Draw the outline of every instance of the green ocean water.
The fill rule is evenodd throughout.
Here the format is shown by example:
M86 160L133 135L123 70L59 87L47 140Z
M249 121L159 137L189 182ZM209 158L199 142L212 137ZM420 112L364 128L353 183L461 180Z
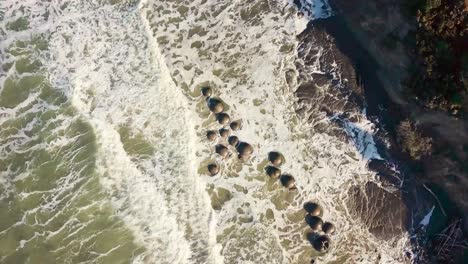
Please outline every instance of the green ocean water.
M315 200L327 208L324 218L343 230L331 254L322 254L329 262L340 263L354 260L353 252L359 259L374 260L391 251L388 259L396 259L404 244L382 244L348 219L340 203L342 186L365 171L365 163L355 158L358 154L352 145L324 133L312 132L308 123L295 115L292 92L296 87L283 77L296 66L296 32L308 21L295 21L296 10L283 1L175 0L171 1L99 0L37 2L18 0L0 1L0 204L0 263L303 263L319 256L305 236L307 230L302 203ZM205 141L206 130L220 128L200 94L199 87L209 84L226 104L226 110L234 119L243 121L243 129L232 133L255 146L254 156L247 162L238 162L235 147L231 159L223 160L213 151L217 143ZM290 192L264 174L268 151L278 150L287 156L283 171L295 175L300 191ZM206 170L207 162L217 162L223 167L219 177L207 177Z
M47 35L32 35L28 41L16 41L3 50L0 103L0 263L129 263L144 251L143 247L135 243L132 234L115 214L108 198L99 183L99 179L96 169L96 138L92 128L83 117L79 115L63 92L50 84L38 56L48 49ZM138 146L129 150L138 154ZM123 140L136 140L128 135ZM15 30L21 30L24 26L15 26ZM21 25L28 24L23 21Z

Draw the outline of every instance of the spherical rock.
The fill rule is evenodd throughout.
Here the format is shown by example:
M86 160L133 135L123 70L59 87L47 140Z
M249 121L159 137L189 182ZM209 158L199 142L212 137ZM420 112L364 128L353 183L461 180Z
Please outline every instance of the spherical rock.
M209 174L212 176L214 176L219 173L219 169L220 170L218 165L214 163L212 163L207 166Z
M295 188L295 181L294 177L293 177L289 175L283 175L280 177L280 181L283 186L289 189L291 189Z
M208 101L208 106L210 110L216 114L223 112L224 108L224 106L222 102L218 99L214 98L210 98Z
M239 121L235 121L231 122L230 126L233 131L237 131L241 129L241 122Z
M307 240L312 244L315 239L318 235L317 233L311 230L308 230L305 235Z
M267 175L272 178L274 179L278 179L279 178L281 174L281 170L280 169L273 166L267 166L265 169Z
M315 216L321 216L323 213L322 207L319 204L311 202L306 202L303 207L304 207L305 211L307 211L310 215Z
M220 130L219 128L219 133L221 137L226 138L230 135L230 130L226 128L221 128Z
M281 153L274 151L273 151L268 154L268 158L271 163L276 166L281 166L283 164L284 160L284 159Z
M252 146L249 144L245 142L240 142L237 146L236 148L238 152L241 157L246 157L250 156L253 152L254 151Z
M313 216L308 214L305 218L306 223L310 226L312 230L317 231L321 229L322 229L323 224L323 220L319 217L317 216Z
M215 149L216 153L220 155L221 157L226 158L228 156L229 152L227 147L221 144L217 144L219 145L216 145Z
M207 130L206 136L209 141L214 141L216 139L217 135L215 131L209 130L208 132Z
M239 140L237 136L230 136L228 139L228 143L232 146L236 147L239 143Z
M325 222L322 226L322 229L324 233L329 234L333 234L335 232L335 228L333 224L329 222Z
M208 97L212 95L212 89L209 87L202 87L201 90L203 96Z
M224 113L220 113L216 115L216 118L219 124L223 125L227 125L230 121L230 118L228 114Z
M328 237L328 236L323 235L316 238L313 243L313 246L316 251L322 252L328 250L329 246L330 248L330 243L331 243L329 238Z

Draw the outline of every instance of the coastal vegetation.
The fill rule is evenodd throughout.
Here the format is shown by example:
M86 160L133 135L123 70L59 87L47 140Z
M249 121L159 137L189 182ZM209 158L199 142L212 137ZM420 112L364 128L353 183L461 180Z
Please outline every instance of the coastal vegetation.
M410 92L426 107L432 109L443 110L455 116L467 111L468 92L468 7L464 0L412 0L406 2L403 9L405 14L411 16L417 20L417 26L415 37L415 50L419 58L413 68L408 81Z
M420 160L422 156L430 154L432 147L432 138L428 137L424 137L415 125L411 123L407 118L399 124L397 130L399 138L400 143L405 151L410 155L412 159Z

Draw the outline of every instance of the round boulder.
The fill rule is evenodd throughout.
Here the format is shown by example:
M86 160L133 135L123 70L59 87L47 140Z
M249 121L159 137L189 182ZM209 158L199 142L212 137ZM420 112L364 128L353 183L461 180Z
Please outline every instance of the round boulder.
M283 186L289 189L294 189L295 187L295 178L290 175L283 175L280 177L280 181Z
M237 136L230 136L228 139L228 143L232 146L236 147L239 143L239 140Z
M202 87L201 90L203 96L208 97L212 95L212 89L209 87Z
M252 146L249 144L245 142L240 142L237 146L236 148L238 152L241 157L246 157L250 156L253 152L254 151Z
M232 123L231 121L230 127L233 131L237 131L241 129L241 122L239 121L233 121Z
M209 108L213 113L217 114L223 112L224 108L224 106L222 102L218 99L214 98L210 98L207 103Z
M215 131L209 130L208 132L207 130L206 136L209 141L214 141L216 139L217 135Z
M230 118L228 114L224 113L220 113L216 115L216 118L219 124L223 125L227 125L230 121Z
M305 218L306 223L310 226L312 230L316 231L321 230L323 225L323 221L320 217L316 216L313 216L308 214Z
M226 158L228 156L229 152L227 147L221 144L217 144L219 145L216 145L215 149L216 153L220 155L222 158Z
M271 163L276 166L280 166L284 163L284 159L282 154L278 152L274 151L273 151L268 154L268 158Z
M303 207L306 212L313 216L321 216L323 213L322 207L318 204L313 202L306 202Z
M325 251L329 249L331 243L329 237L324 235L323 235L316 238L313 243L313 246L316 251L321 252Z
M279 178L281 174L281 170L280 169L273 166L268 166L266 167L265 168L266 173L270 178L277 179Z
M226 128L223 128L219 129L219 135L224 138L227 138L230 134L230 130Z
M335 228L333 224L329 222L324 222L326 223L323 223L322 227L322 231L327 234L333 234L335 232Z
M209 174L212 176L214 176L219 173L219 169L220 170L218 165L214 163L212 163L207 166Z

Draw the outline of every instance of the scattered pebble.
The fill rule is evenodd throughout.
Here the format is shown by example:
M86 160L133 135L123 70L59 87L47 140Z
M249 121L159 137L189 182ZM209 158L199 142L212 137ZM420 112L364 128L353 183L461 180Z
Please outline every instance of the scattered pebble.
M208 106L211 111L216 114L220 113L224 111L224 106L222 102L218 99L214 98L210 98L208 101Z
M241 129L241 122L239 121L235 121L231 122L230 126L233 131L237 131Z
M267 166L265 169L267 175L272 178L274 179L278 179L281 175L281 171L280 169L273 166Z
M240 142L237 146L236 148L238 152L241 157L246 157L250 156L253 152L254 151L252 146L249 144L245 142Z
M291 190L295 188L295 181L294 177L293 177L289 175L282 175L280 178L281 184L285 187Z
M227 138L230 134L230 130L226 128L223 128L219 129L219 135L224 138Z
M202 86L201 91L203 95L203 96L208 97L212 95L212 89L209 87L203 87Z
M323 225L323 221L320 217L316 216L311 216L313 215L308 214L305 218L306 223L310 226L312 230L316 231L321 230Z
M305 211L309 213L310 215L315 216L321 216L323 213L322 207L319 204L311 202L306 202L303 207L304 207Z
M217 144L219 145L216 145L215 149L216 153L220 155L223 159L224 158L228 157L229 151L227 147L221 144Z
M322 226L322 231L326 234L333 234L335 232L335 228L333 224L329 222L325 222Z
M215 131L209 130L208 132L207 130L206 136L209 141L214 141L217 137L217 135Z
M280 166L284 163L284 159L281 153L274 151L273 151L268 154L268 158L271 163L276 166Z
M212 177L213 176L214 176L219 173L219 166L217 165L218 164L212 163L207 166L208 170L208 171Z
M218 113L216 116L216 118L219 124L224 125L226 125L230 122L230 118L228 114L224 113Z
M239 140L237 136L230 136L228 139L228 143L232 146L236 147L239 143Z
M328 237L328 236L323 235L321 236L320 236L314 240L313 245L314 249L320 252L328 250L328 249L330 246L330 240Z

